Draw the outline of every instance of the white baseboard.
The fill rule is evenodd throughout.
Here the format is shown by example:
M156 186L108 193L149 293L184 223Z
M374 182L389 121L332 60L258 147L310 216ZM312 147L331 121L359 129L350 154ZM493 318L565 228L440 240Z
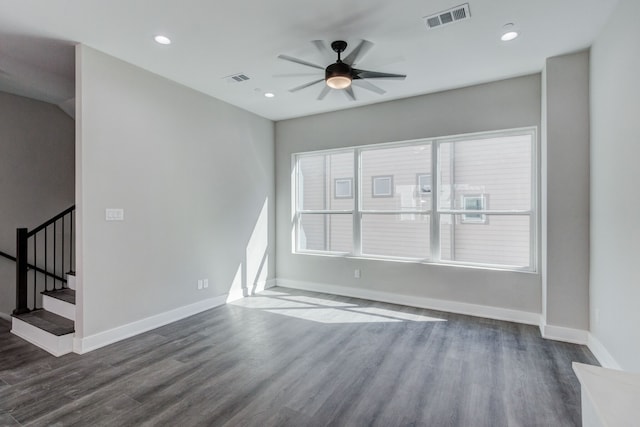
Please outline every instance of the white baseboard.
M185 318L224 304L227 298L226 294L220 296L201 301L146 318L102 332L82 338L75 337L73 344L73 351L79 354L83 354L125 339Z
M603 367L611 369L622 370L621 366L598 339L591 333L589 333L587 346L602 366Z
M12 318L9 314L4 313L0 312L0 319L3 319L8 321L11 322Z
M259 282L254 290L250 290L246 288L234 289L229 292L226 301L228 303L248 296L253 295L258 292L264 291L266 289L276 286L276 279L270 279L262 282Z
M277 279L277 285L282 287L326 293L345 296L415 307L435 310L512 322L539 326L541 314L516 310L460 302L397 294L388 292L354 288L284 279Z
M74 334L72 333L66 335L58 336L54 335L27 323L17 318L13 318L11 332L15 335L45 350L51 354L57 357L70 353L73 349Z
M540 331L543 338L552 340L565 342L583 345L587 345L588 341L589 332L585 330L576 329L540 323Z

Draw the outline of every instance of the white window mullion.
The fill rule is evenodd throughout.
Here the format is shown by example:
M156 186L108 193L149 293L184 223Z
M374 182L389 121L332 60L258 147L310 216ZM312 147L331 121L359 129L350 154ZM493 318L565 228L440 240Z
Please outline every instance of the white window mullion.
M431 160L432 182L432 192L430 222L430 243L431 261L437 262L440 261L441 256L440 245L440 215L438 209L438 202L440 181L439 172L439 162L438 158L439 154L439 150L437 141L433 140L431 142Z
M361 149L355 149L354 156L354 201L353 224L353 252L355 256L359 256L362 254L361 231L361 198L362 192L360 186L361 177L360 166Z

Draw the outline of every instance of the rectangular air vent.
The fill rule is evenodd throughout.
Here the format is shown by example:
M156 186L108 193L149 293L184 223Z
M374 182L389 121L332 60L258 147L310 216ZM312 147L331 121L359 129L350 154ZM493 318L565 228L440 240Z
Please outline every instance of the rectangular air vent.
M229 83L237 83L246 81L250 79L248 76L242 73L237 73L239 74L234 74L223 78Z
M455 7L423 18L428 29L431 29L444 26L458 21L470 18L470 14L469 3L464 4Z

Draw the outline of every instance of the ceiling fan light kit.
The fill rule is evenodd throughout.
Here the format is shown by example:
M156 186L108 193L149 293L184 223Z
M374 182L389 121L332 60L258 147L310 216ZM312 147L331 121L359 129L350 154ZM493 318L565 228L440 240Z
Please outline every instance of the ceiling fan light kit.
M285 55L279 55L278 58L306 66L318 69L324 69L325 73L324 79L319 79L291 89L290 92L294 92L314 85L323 81L325 82L325 87L321 92L317 99L322 100L331 89L343 90L350 100L356 100L352 86L353 79L362 82L358 85L363 88L379 94L385 94L384 90L364 80L373 78L384 79L405 79L407 75L384 73L357 69L352 66L370 49L373 44L363 39L350 53L343 61L340 55L347 49L347 41L338 40L331 43L331 49L337 53L337 61L325 68L315 64L296 58ZM313 42L319 50L324 50L324 43L317 40Z

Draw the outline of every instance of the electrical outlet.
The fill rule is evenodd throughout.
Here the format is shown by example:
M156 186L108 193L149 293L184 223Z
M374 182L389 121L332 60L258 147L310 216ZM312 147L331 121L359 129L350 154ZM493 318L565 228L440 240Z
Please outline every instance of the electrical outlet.
M359 279L360 277L360 269L355 269L354 272L354 278Z
M208 279L204 279L203 282L203 286L204 288L208 288L209 284Z
M198 282L198 286L197 284L198 290L204 289L203 288L203 280L200 280L199 278Z

